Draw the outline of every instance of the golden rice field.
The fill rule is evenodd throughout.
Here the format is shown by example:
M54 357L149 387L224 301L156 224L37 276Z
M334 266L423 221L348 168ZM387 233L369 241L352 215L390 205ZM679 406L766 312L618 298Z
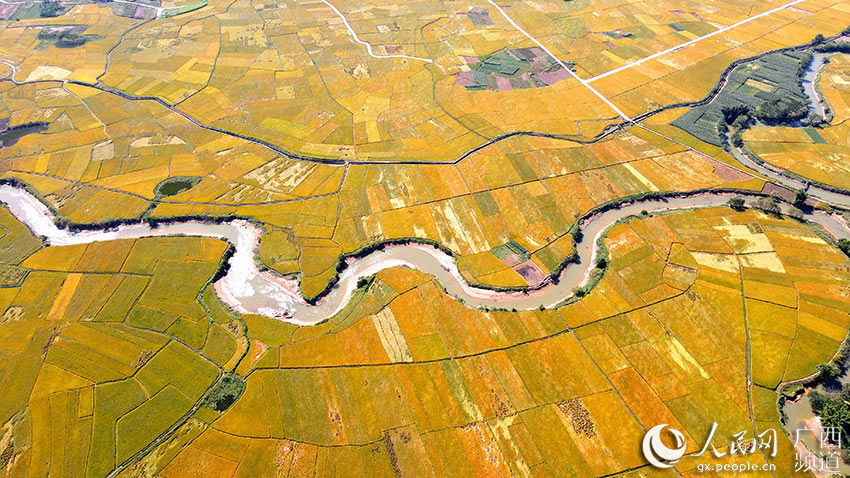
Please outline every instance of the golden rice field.
M385 270L338 316L321 326L301 328L257 316L244 317L251 348L236 370L248 378L244 396L225 414L199 408L178 432L124 474L156 472L161 476L256 476L321 472L380 474L487 470L488 476L570 470L579 475L607 475L643 465L633 445L651 423L667 422L686 432L691 450L712 419L725 431L776 426L777 412L769 396L781 382L802 376L830 357L846 333L850 303L842 285L848 280L848 260L803 224L754 212L732 213L723 207L637 219L613 228L604 240L612 261L600 284L583 300L556 310L525 312L487 312L469 309L447 297L427 275L403 269ZM85 468L87 476L100 476L139 451L191 409L222 370L229 370L245 345L228 325L233 319L204 287L224 247L219 241L189 238L165 238L46 248L28 236L7 213L0 220L8 234L1 239L4 263L20 267L26 275L12 288L4 288L3 355L13 366L2 371L4 442L14 457L8 469L67 476ZM750 354L752 386L748 396L746 356Z
M844 286L850 274L848 259L807 227L792 220L716 207L633 220L610 229L604 241L612 262L601 281L584 300L553 310L520 312L472 310L448 297L430 277L407 269L385 269L336 317L320 326L298 327L259 316L233 317L207 286L225 246L217 240L184 237L126 240L78 246L44 247L7 213L0 213L2 263L21 272L19 278L3 289L2 354L12 366L0 372L0 389L8 470L55 476L101 476L142 451L142 459L124 470L124 476L254 476L327 472L344 475L435 474L486 470L487 476L570 471L580 476L613 474L644 465L634 444L652 423L667 422L686 432L689 449L696 450L711 421L718 421L723 432L778 426L773 398L779 383L805 375L830 357L846 334L850 304ZM196 405L221 372L233 369L248 379L244 395L224 414ZM158 446L147 446L177 423L180 427ZM779 460L779 470L788 470L792 463Z
M155 217L203 214L252 216L279 229L278 239L264 241L260 252L267 264L282 273L301 272L304 294L311 297L325 288L341 253L350 253L368 244L391 239L414 237L439 242L457 254L468 280L498 286L523 286L529 282L490 251L513 240L529 251L533 264L545 275L572 252L568 232L576 218L598 205L620 197L654 191L681 191L711 187L761 188L761 182L743 174L729 174L724 164L635 127L591 146L550 138L514 137L489 146L452 165L367 165L346 167L309 163L280 157L253 143L203 130L152 102L128 102L110 94L75 85L57 86L42 84L19 87L5 86L14 124L45 120L51 125L44 133L22 137L15 145L0 149L0 158L9 168L0 175L17 178L33 186L62 214L79 223L140 216L156 196L157 185L171 177L199 177L199 183L185 192L161 199L150 212ZM282 255L263 252L281 247L288 250ZM137 123L135 116L148 119Z
M452 253L466 282L490 288L537 286L572 255L576 221L611 201L650 194L720 189L776 192L776 187L726 153L671 124L717 85L722 71L736 60L838 34L850 24L850 3L840 0L659 1L378 1L210 0L206 2L117 0L60 4L59 15L13 17L17 4L0 2L0 179L26 185L65 223L112 226L118 221L182 218L247 218L263 229L255 260L275 273L295 277L305 298L317 298L334 281L340 259L382 242L412 239L433 243ZM791 219L723 207L631 218L606 232L607 270L587 295L546 310L476 310L452 298L431 276L405 268L386 269L360 284L349 304L328 321L309 327L230 310L211 286L228 245L217 239L181 236L118 240L71 246L49 246L0 207L0 477L146 478L295 476L698 476L699 459L687 456L669 471L650 467L638 446L647 429L664 422L683 432L688 453L698 451L713 421L724 438L742 430L778 430L775 477L794 473L793 451L783 435L775 399L782 384L808 375L837 352L850 327L850 259L808 225ZM822 128L752 127L742 138L762 160L814 181L850 190L847 148L850 58L834 54L817 83L835 118ZM215 397L232 382L246 386L219 410ZM531 75L527 54L548 65ZM16 138L15 127L30 125L39 131ZM724 462L767 459L761 454Z
M697 451L711 421L718 421L721 432L777 427L777 413L771 397L780 382L806 375L815 365L828 359L846 334L850 302L843 290L848 274L848 260L800 223L752 212L732 213L726 209L708 209L633 220L611 230L605 242L611 253L611 267L588 298L557 310L513 313L473 311L448 298L428 276L408 270L385 270L341 315L318 327L298 328L259 317L246 317L249 336L261 352L248 373L246 395L212 424L197 423L185 432L190 438L176 438L139 466L164 476L289 476L318 473L366 475L484 473L488 476L539 474L607 475L643 465L636 446L646 427L667 422L686 432L689 450ZM751 354L753 386L747 391L746 354ZM775 464L790 473L788 451ZM678 469L684 473L695 463L689 461Z
M4 366L0 378L2 437L5 474L27 473L38 476L104 476L152 442L182 416L189 413L225 367L235 363L241 340L230 325L235 319L227 314L207 312L218 306L214 296L199 294L217 267L225 245L212 239L166 238L95 243L87 246L44 247L3 209L0 220L5 235L0 240L4 270L20 271L19 277L3 286L0 328Z
M162 98L205 123L267 140L300 154L362 160L452 159L492 137L518 130L593 137L618 115L585 87L569 77L546 88L516 89L509 91L471 91L454 83L456 74L470 69L461 57L482 57L508 47L534 46L488 4L487 23L474 23L469 13L482 2L455 1L448 10L435 0L412 1L396 8L367 3L337 2L365 41L372 43L377 55L404 54L428 60L377 58L363 54L363 45L354 41L335 12L321 2L304 4L287 0L267 4L215 1L196 11L148 22L112 16L110 8L83 4L73 16L78 24L101 25L91 31L102 38L58 55L54 46L29 54L42 19L23 20L4 30L0 53L20 66L16 79L70 79L100 83L128 94ZM714 0L697 9L685 2L638 2L604 8L605 15L596 14L603 4L596 1L578 0L561 3L508 2L516 21L547 45L560 59L574 64L577 75L592 82L604 96L615 99L626 114L635 115L667 104L698 99L716 83L718 72L735 59L810 40L814 31L830 34L845 28L846 5L828 0L809 0L801 7L783 10L614 75L595 77L655 52L668 49L777 6L778 2L749 0L745 3Z

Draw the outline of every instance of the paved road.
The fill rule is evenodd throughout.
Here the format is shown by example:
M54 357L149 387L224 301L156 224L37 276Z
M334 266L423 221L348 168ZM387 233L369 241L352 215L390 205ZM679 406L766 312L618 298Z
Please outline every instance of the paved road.
M752 21L772 14L800 3L805 0L794 0L783 5L752 16L732 24L678 45L629 63L588 79L587 82L592 82L648 61L678 50L696 43L703 40L725 32Z
M576 80L604 102L622 118L630 123L633 120L628 116L606 97L599 92L576 74L573 69L563 62L544 45L521 27L509 16L505 10L492 0L487 1L496 8L511 25L541 48L572 76Z
M325 5L332 9L343 22L349 33L356 42L365 46L368 54L375 58L404 58L421 61L428 63L432 63L433 59L400 54L377 54L373 52L373 48L371 44L361 39L348 21L343 13L327 0L321 0Z

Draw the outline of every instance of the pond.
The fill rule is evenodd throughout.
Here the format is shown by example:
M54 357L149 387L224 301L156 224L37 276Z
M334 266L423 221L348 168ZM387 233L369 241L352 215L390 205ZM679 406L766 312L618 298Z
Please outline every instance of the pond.
M0 132L0 147L7 147L16 144L18 140L26 135L40 133L48 128L48 123L31 123L12 127Z
M186 191L198 184L201 180L201 178L193 177L175 177L173 178L169 178L159 183L155 189L155 195L160 196L167 197L176 195Z
M810 404L809 393L814 390L824 393L830 392L834 393L840 391L842 386L850 382L850 370L845 363L841 374L834 379L818 385L813 389L808 388L804 394L794 401L786 401L782 406L782 410L786 418L785 423L785 428L789 432L792 443L795 441L797 430L818 430L814 433L804 431L799 434L800 440L808 451L816 454L821 449L819 437L820 421L816 416ZM839 464L839 470L842 475L850 474L850 465L842 460Z

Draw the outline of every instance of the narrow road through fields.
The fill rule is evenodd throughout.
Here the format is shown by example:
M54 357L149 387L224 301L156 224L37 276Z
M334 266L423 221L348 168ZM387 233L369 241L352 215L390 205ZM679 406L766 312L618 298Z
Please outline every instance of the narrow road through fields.
M725 32L755 20L772 14L795 5L805 0L794 0L790 2L758 14L754 15L732 24L709 33L685 42L678 45L626 64L590 78L585 81L589 83L641 64L645 62L662 56L689 46L706 39Z
M633 120L621 110L612 102L576 74L571 67L568 66L555 55L544 45L521 27L508 15L506 11L493 0L488 0L489 3L496 8L509 23L521 33L541 48L572 76L576 80L604 102L622 118L629 123Z
M368 54L375 58L403 58L421 61L428 63L432 63L433 59L401 54L378 54L374 53L371 43L365 41L360 38L343 13L336 7L327 0L321 0L324 4L333 10L336 15L340 18L354 41L365 46Z

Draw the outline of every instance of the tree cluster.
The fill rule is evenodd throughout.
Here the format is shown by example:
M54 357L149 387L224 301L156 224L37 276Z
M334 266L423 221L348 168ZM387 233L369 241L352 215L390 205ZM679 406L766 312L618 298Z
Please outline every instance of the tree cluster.
M774 198L770 197L764 197L760 198L755 202L754 207L763 211L770 214L779 215L781 212L778 201Z
M742 198L737 197L729 199L728 204L730 208L736 211L743 211L745 208L745 200Z
M40 16L44 18L57 17L61 14L62 7L59 1L50 1L41 2L40 12Z
M803 190L796 190L795 197L793 202L793 206L801 210L805 210L809 209L807 202L808 197L807 193Z
M827 393L816 390L809 392L808 397L813 411L821 418L821 422L824 427L832 427L841 430L841 443L834 443L843 449L850 448L850 442L848 434L850 431L850 405L847 404L850 399L850 384L845 384L838 393Z
M850 240L842 238L838 242L838 248L845 254L849 256L850 256Z
M220 412L227 410L242 394L245 388L245 381L238 375L234 373L226 372L212 388L205 398L204 403L207 407L211 408Z
M803 119L808 116L808 107L802 102L794 99L790 100L785 100L777 98L770 101L765 102L758 106L754 113L757 118L766 121L783 123L795 121Z

